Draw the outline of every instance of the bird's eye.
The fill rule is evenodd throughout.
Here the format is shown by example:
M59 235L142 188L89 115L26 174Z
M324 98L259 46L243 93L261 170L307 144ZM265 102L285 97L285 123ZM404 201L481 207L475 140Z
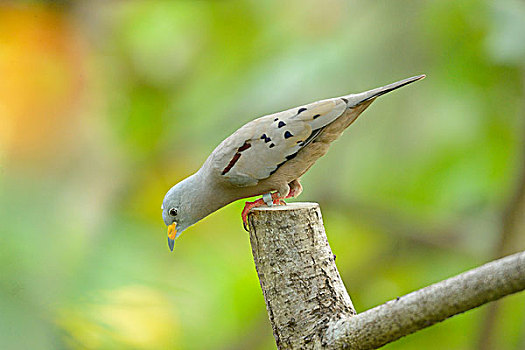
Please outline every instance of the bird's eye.
M176 216L178 214L178 210L175 208L170 208L169 211L169 215L174 216Z

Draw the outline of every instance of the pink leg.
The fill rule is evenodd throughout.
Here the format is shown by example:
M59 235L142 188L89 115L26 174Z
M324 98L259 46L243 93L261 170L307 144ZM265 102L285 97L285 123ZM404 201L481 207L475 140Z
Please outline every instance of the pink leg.
M243 225L245 230L248 231L247 217L250 210L256 207L259 207L267 205L266 204L262 198L260 198L252 202L248 202L250 201L245 202L245 205L241 214L242 219L243 221ZM272 195L273 204L276 205L284 205L286 204L282 198L279 198L278 192L273 192Z
M295 198L301 194L303 189L301 183L300 185L299 179L296 179L289 183L290 189L290 190L286 198Z

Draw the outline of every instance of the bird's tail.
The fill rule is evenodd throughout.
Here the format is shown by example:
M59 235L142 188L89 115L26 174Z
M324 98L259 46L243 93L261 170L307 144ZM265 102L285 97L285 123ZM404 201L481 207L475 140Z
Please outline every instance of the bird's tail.
M414 82L422 79L427 76L423 74L424 75L420 75L408 78L402 80L382 87L376 88L371 90L356 94L352 94L344 97L348 102L347 104L349 108L357 106L367 101L369 101L387 93Z

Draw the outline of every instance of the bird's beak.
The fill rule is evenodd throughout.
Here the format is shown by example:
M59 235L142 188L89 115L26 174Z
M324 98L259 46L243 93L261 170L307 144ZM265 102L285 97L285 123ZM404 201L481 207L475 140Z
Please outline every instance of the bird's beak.
M168 245L171 251L173 251L175 240L177 233L176 227L176 223L175 222L168 226Z

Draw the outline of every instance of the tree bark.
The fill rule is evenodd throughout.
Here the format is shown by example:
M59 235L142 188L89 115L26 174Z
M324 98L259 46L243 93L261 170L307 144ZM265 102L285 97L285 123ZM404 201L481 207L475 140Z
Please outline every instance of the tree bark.
M252 211L249 215L250 239L255 263L278 349L309 349L321 347L323 337L332 321L355 314L354 308L335 265L335 259L327 240L318 203L294 203L286 206L262 207Z
M357 315L337 270L334 258L326 237L318 203L293 203L285 206L255 208L249 215L250 239L255 263L278 349L371 349L376 348L450 317L502 297L525 289L525 251L490 263L396 299Z
M327 343L336 348L367 349L374 349L453 316L508 295L525 289L525 251L486 264L477 268L411 293L364 312L352 318L347 318L331 325L327 339Z

